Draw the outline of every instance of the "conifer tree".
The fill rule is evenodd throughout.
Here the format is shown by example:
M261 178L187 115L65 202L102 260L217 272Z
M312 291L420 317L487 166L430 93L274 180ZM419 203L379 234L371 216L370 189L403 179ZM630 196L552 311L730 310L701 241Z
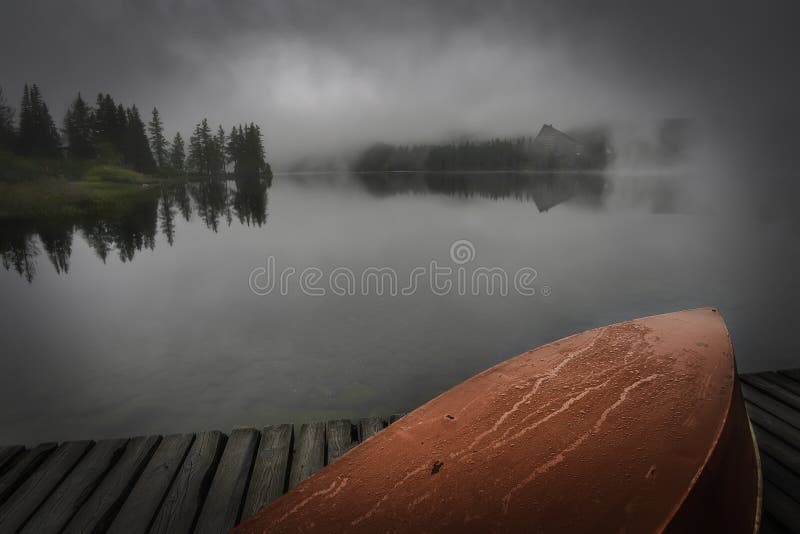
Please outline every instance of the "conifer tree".
M224 173L226 164L226 135L223 128L220 124L218 127L217 133L214 139L214 149L213 153L214 157L214 169L216 173Z
M13 147L15 143L14 110L8 105L3 93L2 88L0 88L0 146Z
M141 118L137 107L135 105L126 110L127 120L127 125L123 152L127 164L139 172L149 173L155 171L155 162L151 153L149 141L145 132L145 126Z
M238 177L271 177L271 170L265 160L265 153L260 128L253 123L241 126L232 130L227 148L230 159L234 165L234 174Z
M127 124L124 109L121 115L118 107L110 95L99 94L96 101L94 126L95 142L96 148L102 159L111 161L121 164L124 150L123 141Z
M149 136L150 144L157 168L163 168L167 165L168 149L167 142L164 136L163 129L163 125L158 110L154 107L151 114L151 119L148 125Z
M185 153L185 146L184 141L180 133L178 132L173 139L170 154L170 167L176 172L183 173L185 169L185 162L186 158Z
M26 84L24 88L20 118L20 125L18 135L18 144L19 152L24 155L35 155L53 157L58 154L59 142L59 136L46 104L42 97L38 87L35 83L30 87Z
M68 110L64 119L64 132L66 136L68 144L68 149L70 157L80 159L88 159L96 156L96 151L94 143L94 113L92 109L82 98L79 92L77 97L73 102Z
M190 139L189 146L189 153L187 161L187 165L192 172L206 176L211 176L213 172L213 166L215 143L207 119L204 118L196 127Z

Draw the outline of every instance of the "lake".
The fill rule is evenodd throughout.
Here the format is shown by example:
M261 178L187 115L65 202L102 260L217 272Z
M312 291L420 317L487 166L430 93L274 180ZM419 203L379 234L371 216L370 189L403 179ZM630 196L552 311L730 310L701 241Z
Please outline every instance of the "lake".
M471 375L520 352L577 331L641 316L701 306L718 306L731 329L740 371L791 367L799 344L792 334L798 307L792 298L797 261L791 224L761 216L720 183L707 183L687 175L474 173L455 175L322 173L303 175L277 174L271 183L199 182L159 191L112 220L51 221L0 224L0 251L5 269L0 269L0 339L0 442L34 443L39 441L167 433L390 414L410 410Z

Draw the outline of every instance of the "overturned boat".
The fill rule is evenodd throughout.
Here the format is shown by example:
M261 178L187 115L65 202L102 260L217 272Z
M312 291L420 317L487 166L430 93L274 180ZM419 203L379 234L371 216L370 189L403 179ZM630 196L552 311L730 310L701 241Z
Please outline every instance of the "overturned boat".
M688 531L757 532L760 513L760 478L758 455L741 396L732 346L724 321L716 309L699 309L644 318L592 330L553 342L508 360L461 383L406 416L329 465L237 527L239 532L682 532Z

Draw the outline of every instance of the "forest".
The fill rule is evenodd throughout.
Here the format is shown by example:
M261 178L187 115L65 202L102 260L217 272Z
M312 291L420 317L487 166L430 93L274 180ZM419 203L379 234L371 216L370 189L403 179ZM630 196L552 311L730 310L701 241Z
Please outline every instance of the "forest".
M400 145L376 143L363 150L351 166L352 170L359 172L404 171L419 171L444 172L453 171L559 170L599 170L607 167L610 151L610 143L607 132L600 128L574 133L581 142L582 149L580 155L566 155L540 150L533 136L456 141L434 144Z
M0 218L23 218L49 214L63 215L100 209L110 209L150 186L170 180L207 179L231 176L235 178L271 178L272 172L267 161L260 127L252 122L234 126L227 132L221 124L214 131L205 117L197 124L186 142L179 131L168 140L160 112L155 106L145 119L136 105L125 105L108 94L98 94L93 105L79 93L69 105L59 129L37 84L25 84L19 109L12 108L0 87Z

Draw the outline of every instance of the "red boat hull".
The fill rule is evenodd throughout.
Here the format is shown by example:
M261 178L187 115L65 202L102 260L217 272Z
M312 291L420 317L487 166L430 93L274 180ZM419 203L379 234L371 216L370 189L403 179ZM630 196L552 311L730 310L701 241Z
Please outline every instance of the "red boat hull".
M335 461L237 527L237 532L608 532L695 531L754 532L758 519L759 483L758 461L738 385L732 346L723 321L716 309L700 309L644 318L577 334L507 360L440 395Z

